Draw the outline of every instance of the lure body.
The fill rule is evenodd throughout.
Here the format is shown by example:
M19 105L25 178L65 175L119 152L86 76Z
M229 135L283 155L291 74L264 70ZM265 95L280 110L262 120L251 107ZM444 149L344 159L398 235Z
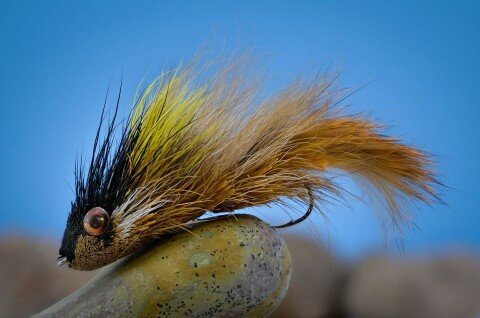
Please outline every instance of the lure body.
M105 138L100 141L100 131L105 117L103 113L88 171L84 170L81 164L76 167L76 197L72 204L60 250L60 259L74 269L89 270L101 267L133 252L157 238L172 232L181 230L207 212L232 212L242 208L271 203L282 203L286 197L308 203L312 195L317 205L328 196L341 196L342 190L325 172L332 168L344 170L382 198L393 224L400 223L408 219L403 204L410 199L429 202L436 198L433 186L436 182L430 168L430 159L422 152L380 133L381 127L364 117L344 115L335 109L338 101L331 89L332 81L325 78L293 83L272 97L258 103L256 82L242 72L243 64L233 63L201 82L194 67L187 67L161 76L147 87L136 99L134 108L117 137L118 145L114 145L114 132L116 128L116 114L107 125Z

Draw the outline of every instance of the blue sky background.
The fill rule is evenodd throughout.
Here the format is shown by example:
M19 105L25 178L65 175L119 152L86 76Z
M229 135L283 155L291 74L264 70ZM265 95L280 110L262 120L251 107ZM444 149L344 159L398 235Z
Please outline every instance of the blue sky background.
M217 47L233 47L238 42L252 45L257 52L272 54L267 67L275 85L286 82L299 73L313 71L321 66L342 73L342 83L348 87L358 87L370 81L375 81L347 100L351 111L368 113L391 126L390 132L409 143L436 154L441 181L453 189L444 189L443 196L450 206L419 207L417 214L417 230L407 230L403 242L407 254L441 251L462 246L480 252L479 174L480 39L480 7L473 1L380 1L364 2L325 1L95 1L0 1L0 150L0 232L19 231L60 238L73 194L67 184L73 184L73 166L77 152L90 150L108 82L118 83L123 70L124 82L123 107L129 107L137 85L145 75L153 75L181 60L188 60L200 45L209 40ZM370 208L363 203L353 202L350 207L339 205L324 207L333 225L326 227L320 217L293 230L322 240L347 257L355 257L369 251L384 247L383 234ZM281 222L280 217L271 217L274 212L262 207L261 211L272 222Z

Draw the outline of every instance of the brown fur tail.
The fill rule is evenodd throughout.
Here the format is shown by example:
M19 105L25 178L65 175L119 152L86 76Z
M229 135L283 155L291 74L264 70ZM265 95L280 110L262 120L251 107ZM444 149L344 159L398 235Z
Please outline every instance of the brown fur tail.
M433 187L436 183L434 175L430 169L431 161L426 154L393 138L380 134L380 126L363 117L342 115L331 109L332 101L325 92L327 83L321 83L307 88L293 87L263 105L252 115L248 117L238 130L236 136L223 144L223 150L216 160L218 164L215 170L224 172L211 189L215 189L212 199L216 203L212 211L232 211L240 208L282 200L283 197L299 198L305 202L309 200L308 189L315 193L315 199L322 200L327 195L342 195L342 191L325 172L330 169L341 169L353 177L363 189L375 194L377 198L381 198L395 223L406 220L405 205L409 200L428 202L437 199Z

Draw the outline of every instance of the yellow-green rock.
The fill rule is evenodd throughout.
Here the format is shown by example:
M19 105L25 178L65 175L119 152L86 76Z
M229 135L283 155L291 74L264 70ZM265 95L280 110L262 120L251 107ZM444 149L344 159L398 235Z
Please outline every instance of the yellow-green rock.
M265 317L274 310L281 301L287 289L291 271L291 259L290 254L283 240L269 225L254 217L243 215L238 215L198 224L190 229L191 232L183 232L161 240L145 250L113 264L100 271L92 280L79 290L34 317Z

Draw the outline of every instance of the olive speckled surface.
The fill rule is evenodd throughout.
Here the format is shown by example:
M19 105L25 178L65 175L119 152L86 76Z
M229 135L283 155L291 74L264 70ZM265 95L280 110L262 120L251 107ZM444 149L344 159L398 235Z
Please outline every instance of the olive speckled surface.
M290 277L292 263L289 251L281 237L269 225L258 219L247 215L239 215L198 224L188 232L182 232L162 240L143 251L106 267L82 288L34 317L265 317L275 309L285 295Z

